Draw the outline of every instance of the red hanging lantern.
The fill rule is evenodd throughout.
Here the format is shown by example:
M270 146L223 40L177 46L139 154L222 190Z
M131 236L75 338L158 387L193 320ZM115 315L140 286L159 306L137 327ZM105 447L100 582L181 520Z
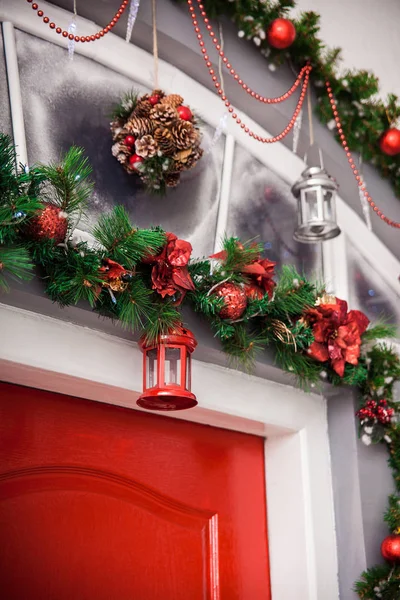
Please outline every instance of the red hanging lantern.
M143 392L137 402L140 407L150 410L167 411L172 411L188 409L197 405L196 397L191 391L191 355L197 346L197 342L192 332L180 326L168 334L161 335L155 343L147 344L145 336L139 341L143 354Z

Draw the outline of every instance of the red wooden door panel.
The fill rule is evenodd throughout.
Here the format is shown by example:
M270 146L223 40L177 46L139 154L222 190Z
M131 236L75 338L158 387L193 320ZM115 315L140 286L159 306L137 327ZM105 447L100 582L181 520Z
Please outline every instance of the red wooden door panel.
M265 600L270 599L267 548L263 448L263 439L247 435L10 385L0 383L0 599L5 600Z

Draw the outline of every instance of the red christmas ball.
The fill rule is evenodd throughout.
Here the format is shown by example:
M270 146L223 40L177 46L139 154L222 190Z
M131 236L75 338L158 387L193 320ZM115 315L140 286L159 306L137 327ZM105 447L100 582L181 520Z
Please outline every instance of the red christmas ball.
M270 26L267 32L267 38L270 45L271 46L277 49L283 49L287 48L292 45L296 37L296 30L292 22L287 19L283 18L278 18L273 21Z
M181 105L182 106L178 106L177 111L179 115L180 119L187 121L191 121L193 117L193 115L191 111L188 107Z
M129 147L133 147L135 145L135 141L136 141L135 137L131 135L127 135L124 139L124 144Z
M390 156L396 155L400 153L400 130L395 128L391 128L384 132L379 141L380 149L386 154Z
M130 167L137 170L144 161L144 158L136 154L134 154L129 157L129 163Z
M247 305L247 298L245 290L239 285L227 282L221 284L215 289L214 294L224 299L224 306L220 311L219 316L223 319L235 320L241 317L245 310Z
M400 535L393 534L389 536L384 539L381 545L381 552L384 559L391 562L400 562Z
M43 239L53 240L57 244L64 242L67 234L68 226L68 215L60 208L50 204L46 204L44 209L35 215L30 221L27 228L27 232L28 236L36 240L45 240Z
M148 98L148 100L153 106L157 104L160 100L160 96L156 94L154 94Z

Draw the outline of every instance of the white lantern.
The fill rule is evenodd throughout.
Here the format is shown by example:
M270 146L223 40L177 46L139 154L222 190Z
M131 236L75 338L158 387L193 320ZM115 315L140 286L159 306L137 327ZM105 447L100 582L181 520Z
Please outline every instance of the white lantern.
M313 166L306 169L302 174L300 179L293 185L292 190L293 195L298 199L298 225L294 233L294 240L307 243L319 242L331 239L339 235L340 231L336 221L336 204L335 202L338 186L336 182L327 172L323 167Z

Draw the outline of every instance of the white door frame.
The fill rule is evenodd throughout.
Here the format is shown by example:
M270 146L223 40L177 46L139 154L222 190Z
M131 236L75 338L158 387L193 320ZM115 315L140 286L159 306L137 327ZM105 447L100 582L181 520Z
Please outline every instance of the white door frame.
M338 600L337 557L329 445L327 427L327 403L324 397L314 394L306 394L294 388L218 366L193 360L193 388L200 406L182 413L167 413L172 417L265 437L266 488L272 600ZM0 303L0 380L139 410L136 404L142 386L142 357L136 343L84 327Z

